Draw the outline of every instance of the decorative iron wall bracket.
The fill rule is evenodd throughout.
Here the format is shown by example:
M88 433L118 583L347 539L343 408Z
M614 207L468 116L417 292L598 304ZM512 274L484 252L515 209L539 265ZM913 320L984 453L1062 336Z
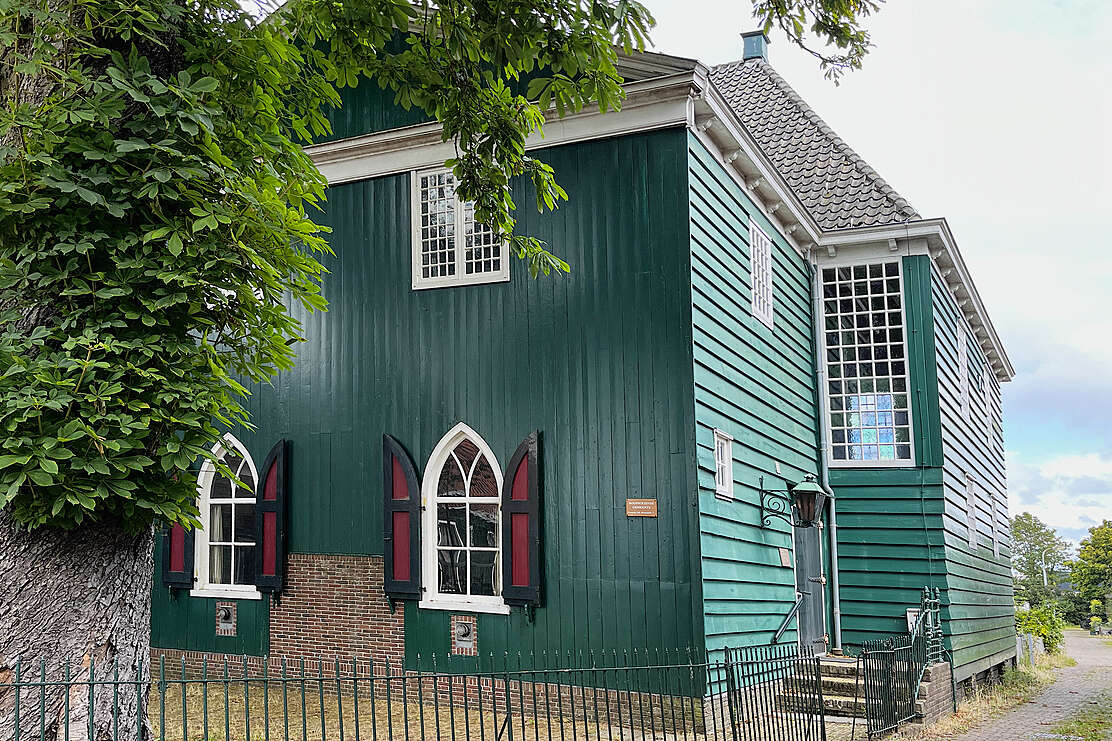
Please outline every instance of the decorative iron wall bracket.
M763 475L759 480L760 492L760 519L761 527L771 527L773 517L779 518L792 526L800 528L812 527L820 517L825 498L824 494L815 495L821 490L812 476L806 476L803 481L789 489L772 490L765 488Z

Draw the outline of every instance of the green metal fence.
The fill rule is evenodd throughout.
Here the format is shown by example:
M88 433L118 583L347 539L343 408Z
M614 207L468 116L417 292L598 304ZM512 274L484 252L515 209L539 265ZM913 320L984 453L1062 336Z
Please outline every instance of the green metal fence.
M903 634L864 642L859 657L865 703L865 712L869 738L897 729L902 724L917 718L916 703L926 668L944 659L940 593L937 588L924 588L918 615L911 630Z
M413 669L403 669L388 661L251 659L247 657L188 665L185 660L132 667L62 664L60 671L48 662L17 662L9 676L0 675L0 741L168 741L297 740L308 741L455 739L465 740L686 739L715 741L825 739L818 660L778 647L730 650L715 660L689 651L598 652L480 657L418 657ZM790 704L777 701L786 689L794 693ZM706 691L718 685L729 689L714 696Z

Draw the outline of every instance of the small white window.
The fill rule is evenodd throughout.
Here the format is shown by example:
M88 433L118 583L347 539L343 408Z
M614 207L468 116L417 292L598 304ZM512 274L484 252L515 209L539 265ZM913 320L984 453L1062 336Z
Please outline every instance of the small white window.
M226 435L213 450L216 456L247 488L243 488L218 470L211 461L205 460L198 477L199 505L201 528L195 534L195 553L196 587L192 593L198 596L229 596L243 598L257 598L261 596L255 585L256 535L255 515L257 472L250 455L244 446L232 435Z
M446 169L413 173L412 231L413 235L412 288L419 289L496 282L509 280L509 262L505 246L492 229L475 221L474 203L462 201L456 196L454 175Z
M975 483L972 478L967 476L965 484L967 526L968 533L967 536L968 545L972 548L976 548L978 544L978 507L975 489Z
M508 614L509 610L502 597L501 579L501 496L503 477L495 456L484 440L466 424L459 423L440 441L430 456L423 480L422 499L425 513L422 537L425 595L419 606L423 608L488 612Z
M998 533L998 503L996 497L992 495L991 500L992 528L992 539L994 556L998 558L1000 555L1000 537Z
M733 499L733 474L732 437L719 430L714 430L715 481L715 491L718 498Z
M751 276L752 298L752 314L771 329L774 324L773 264L771 239L751 220L750 227Z
M962 415L968 419L971 415L970 390L970 369L968 351L968 342L964 332L960 330L957 343L958 359L958 377L960 392L960 400Z

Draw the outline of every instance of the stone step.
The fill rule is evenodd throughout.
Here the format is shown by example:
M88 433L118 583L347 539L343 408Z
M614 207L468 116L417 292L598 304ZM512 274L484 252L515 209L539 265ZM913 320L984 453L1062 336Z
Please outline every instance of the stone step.
M856 677L844 677L838 676L830 677L824 676L822 679L822 689L824 696L853 697L863 695L863 687L858 681Z
M841 717L864 717L865 707L864 699L860 698L855 700L851 697L829 696L824 695L823 702L824 714ZM777 699L777 707L786 711L803 709L808 706L809 698L788 694L781 694Z
M819 664L821 674L825 677L855 677L857 673L857 661L853 659L845 659L825 658L820 660Z

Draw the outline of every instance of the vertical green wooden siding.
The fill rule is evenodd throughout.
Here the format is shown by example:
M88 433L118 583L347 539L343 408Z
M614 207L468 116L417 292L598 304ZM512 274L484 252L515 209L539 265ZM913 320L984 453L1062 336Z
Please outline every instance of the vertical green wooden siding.
M976 388L970 388L970 414L962 412L958 342L967 342L969 367L987 367L987 363L953 297L936 268L932 275L935 341L938 360L938 394L945 461L943 471L945 510L942 518L946 542L948 626L958 681L985 669L1014 654L1014 602L1011 569L1004 452L1001 421L1000 386L990 368L986 371L987 417ZM976 546L970 546L965 485L966 474L976 479L972 488L976 504ZM992 541L995 528L1000 555L995 557ZM994 523L992 501L997 501Z
M690 135L691 263L695 423L698 463L699 521L705 630L708 649L768 642L795 600L795 570L781 566L778 547L793 547L788 525L776 518L770 528L760 528L758 482L763 475L768 489L782 489L817 471L816 429L809 273L805 260L785 241L715 158L694 135ZM752 315L749 228L751 218L773 239L775 328L771 330ZM742 501L723 501L715 497L713 431L717 428L733 436L734 497ZM784 642L794 641L794 625Z
M328 259L323 290L331 305L329 312L304 317L306 342L298 344L297 366L268 385L256 386L248 403L258 430L242 437L254 453L281 436L291 439L290 548L295 553L382 554L381 435L391 433L409 449L421 472L433 447L455 423L465 421L487 440L503 469L520 441L535 428L543 432L545 603L530 624L523 613L478 616L479 649L485 652L696 646L701 642L697 561L692 387L686 134L677 129L544 150L571 199L554 214L538 215L525 183L514 187L522 231L542 238L573 267L570 275L531 279L523 263L513 260L509 283L417 291L411 290L410 176L390 176L331 188L324 218L337 257ZM413 603L406 608L407 655L449 649L449 612L417 609ZM658 498L659 518L626 518L625 498Z
M269 649L269 598L258 600L236 600L236 636L216 636L216 603L223 600L208 598L190 597L186 591L178 590L173 592L161 584L162 541L159 533L155 543L155 563L152 598L151 646L157 648L198 651L234 655L265 655Z

